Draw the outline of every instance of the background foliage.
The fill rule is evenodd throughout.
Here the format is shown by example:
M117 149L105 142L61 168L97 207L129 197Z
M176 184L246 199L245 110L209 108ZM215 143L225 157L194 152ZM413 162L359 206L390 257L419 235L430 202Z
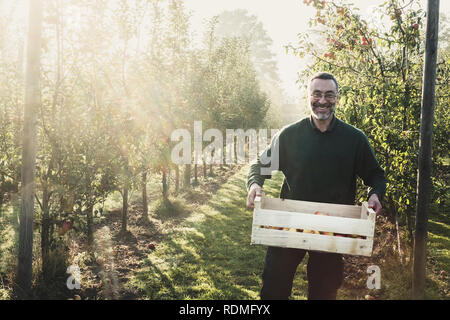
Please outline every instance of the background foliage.
M300 35L298 45L289 47L300 57L311 56L313 61L301 76L300 83L306 83L308 76L320 70L333 73L340 83L340 98L337 113L338 117L362 130L369 138L379 161L386 174L388 182L384 205L392 216L400 215L402 221L407 224L412 241L416 200L422 86L425 42L424 24L427 16L418 1L404 1L394 0L386 1L374 10L372 21L365 21L354 6L341 1L313 1L305 0L306 4L315 7L316 17L310 21L311 33ZM448 212L449 195L448 182L449 176L448 167L444 164L449 159L448 151L450 146L447 132L450 118L448 113L449 65L448 37L440 37L441 45L438 62L438 72L433 143L433 189L432 202L438 205L440 209ZM448 22L444 15L441 25L442 33L448 34ZM360 201L364 199L365 191L360 187Z

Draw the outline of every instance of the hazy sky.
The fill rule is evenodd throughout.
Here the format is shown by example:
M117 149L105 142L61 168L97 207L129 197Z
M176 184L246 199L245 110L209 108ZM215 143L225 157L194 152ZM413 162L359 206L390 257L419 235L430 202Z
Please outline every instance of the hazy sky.
M278 64L279 72L283 87L288 95L295 99L301 97L295 83L297 76L297 72L302 66L302 61L291 54L287 55L283 47L289 43L296 43L298 33L303 32L308 28L308 21L315 11L311 7L304 5L302 0L191 0L185 0L186 8L192 11L192 20L193 28L200 37L204 30L203 21L212 17L226 10L245 9L252 15L256 15L263 24L268 34L273 39L273 53L275 53ZM353 3L360 8L361 15L370 14L370 6L381 4L385 0L354 0ZM440 11L450 14L450 0L440 0ZM423 4L423 8L426 8L426 0L422 0Z

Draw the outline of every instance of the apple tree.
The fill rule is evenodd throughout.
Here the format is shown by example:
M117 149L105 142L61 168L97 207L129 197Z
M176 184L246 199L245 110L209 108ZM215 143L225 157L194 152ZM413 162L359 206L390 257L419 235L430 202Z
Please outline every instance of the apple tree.
M301 57L309 56L311 61L299 80L305 83L309 75L320 70L334 73L340 84L340 99L337 113L338 117L364 131L370 140L381 166L385 169L387 180L387 189L384 205L393 216L399 214L403 222L407 224L411 240L413 229L413 217L415 210L417 179L422 81L424 48L424 30L425 13L418 1L388 0L374 10L371 20L364 19L355 7L342 1L328 1L304 0L305 4L314 7L317 16L310 21L311 32L299 36L299 44L290 48ZM434 149L433 157L434 165L438 165L446 156L445 152L449 146L448 139L444 138L449 116L441 104L444 100L437 103L434 141L438 147ZM434 201L440 198L445 177L436 173L433 177L434 187ZM441 81L437 88L438 96L447 94L449 85ZM449 73L448 63L440 63L439 68L442 79ZM364 200L365 194L360 187L359 200Z

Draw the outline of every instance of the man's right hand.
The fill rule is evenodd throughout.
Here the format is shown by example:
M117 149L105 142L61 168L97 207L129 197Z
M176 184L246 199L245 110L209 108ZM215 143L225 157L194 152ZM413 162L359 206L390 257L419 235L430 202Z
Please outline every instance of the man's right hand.
M247 208L253 210L254 208L254 201L256 196L262 196L262 187L255 183L253 183L250 188L248 192L247 203Z

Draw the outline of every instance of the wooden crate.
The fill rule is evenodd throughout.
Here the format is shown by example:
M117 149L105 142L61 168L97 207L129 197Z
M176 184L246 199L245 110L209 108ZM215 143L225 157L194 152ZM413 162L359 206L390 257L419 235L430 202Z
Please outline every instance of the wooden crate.
M251 244L255 244L282 247L297 248L354 255L371 256L372 252L376 213L365 202L360 206L321 203L270 198L264 196L255 198Z

